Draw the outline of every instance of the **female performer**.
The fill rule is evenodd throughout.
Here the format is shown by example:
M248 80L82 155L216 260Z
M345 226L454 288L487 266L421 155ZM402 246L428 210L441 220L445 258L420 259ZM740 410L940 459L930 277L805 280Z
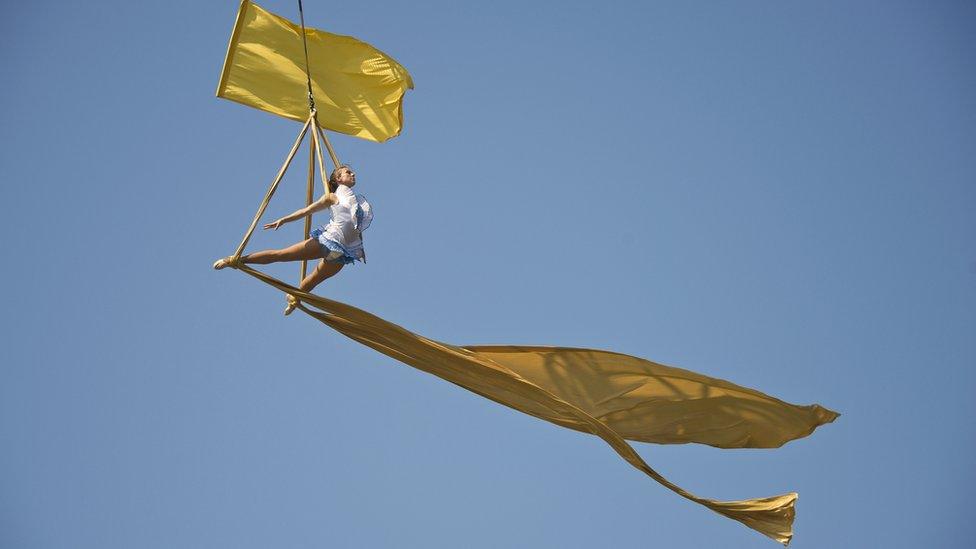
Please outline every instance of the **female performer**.
M265 225L264 229L278 229L281 225L300 219L327 208L331 209L331 221L326 225L312 231L309 238L283 249L267 250L241 256L236 262L232 256L215 261L213 267L218 270L243 264L265 264L290 261L321 259L315 270L301 281L299 288L309 293L315 286L339 272L343 266L357 260L365 262L365 254L361 234L372 222L372 210L365 197L353 193L351 189L356 183L355 173L345 164L334 170L329 179L329 188L335 190L325 194L310 205ZM290 295L284 312L288 316L297 306L297 300Z

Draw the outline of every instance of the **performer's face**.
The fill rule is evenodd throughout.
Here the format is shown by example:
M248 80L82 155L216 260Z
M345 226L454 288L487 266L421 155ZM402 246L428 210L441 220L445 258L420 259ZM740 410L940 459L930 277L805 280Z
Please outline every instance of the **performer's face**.
M355 172L348 168L341 168L338 174L336 179L339 184L343 184L349 187L355 186L356 180Z

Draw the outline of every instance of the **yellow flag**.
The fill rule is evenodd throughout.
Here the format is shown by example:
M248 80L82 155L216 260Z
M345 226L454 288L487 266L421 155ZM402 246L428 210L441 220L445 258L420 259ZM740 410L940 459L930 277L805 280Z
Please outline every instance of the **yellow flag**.
M406 69L390 57L372 46L354 38L306 28L309 66L319 125L323 128L373 141L382 142L398 135L402 127L402 99L407 89L413 89L413 82ZM247 0L242 0L229 46L217 91L218 96L294 120L305 121L309 112L305 57L300 26L267 11Z

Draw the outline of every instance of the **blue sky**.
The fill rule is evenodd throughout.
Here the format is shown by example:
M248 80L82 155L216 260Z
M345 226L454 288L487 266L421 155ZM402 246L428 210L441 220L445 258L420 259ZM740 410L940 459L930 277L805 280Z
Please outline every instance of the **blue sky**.
M377 213L365 240L371 262L346 269L319 290L435 339L458 344L526 343L611 349L727 379L795 403L819 403L844 414L838 421L780 449L731 451L695 446L634 445L650 464L678 484L708 498L739 499L799 491L793 548L961 546L976 469L976 373L976 8L965 2L396 2L308 2L307 24L370 41L410 69L417 88L406 96L404 133L386 144L333 137ZM0 388L0 546L21 548L320 547L776 547L773 541L677 497L632 469L599 440L521 415L357 345L301 314L284 319L282 296L238 272L212 272L210 262L233 251L299 125L213 97L238 2L101 2L10 3L0 23L0 134L4 189L2 349ZM287 178L268 216L290 213L303 199L303 167ZM299 238L299 226L257 235L251 247L281 246ZM260 5L295 20L298 3L268 0ZM294 281L297 265L269 270Z

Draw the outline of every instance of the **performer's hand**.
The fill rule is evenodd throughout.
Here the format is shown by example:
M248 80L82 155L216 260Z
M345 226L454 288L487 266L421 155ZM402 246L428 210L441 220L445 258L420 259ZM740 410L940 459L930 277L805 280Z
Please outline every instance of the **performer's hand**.
M283 219L279 219L275 221L264 225L264 230L271 229L276 230L280 227L283 222Z

